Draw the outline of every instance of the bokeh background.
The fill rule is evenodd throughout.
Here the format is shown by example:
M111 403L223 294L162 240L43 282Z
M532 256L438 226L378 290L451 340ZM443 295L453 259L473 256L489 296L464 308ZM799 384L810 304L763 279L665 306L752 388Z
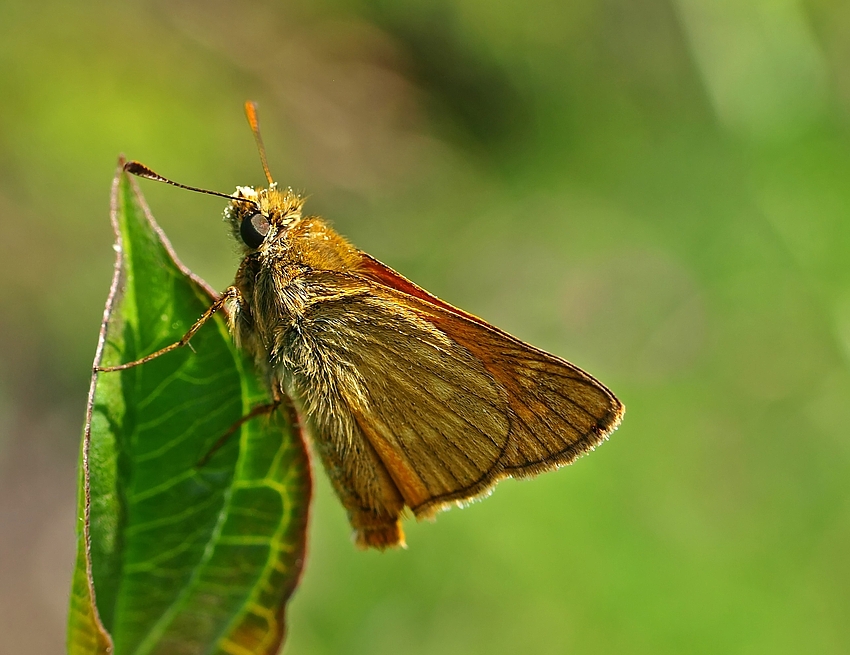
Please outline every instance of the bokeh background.
M574 466L524 482L505 481L487 501L442 514L435 523L407 524L409 550L382 554L355 551L343 513L318 470L308 566L291 610L287 653L850 653L850 9L842 0L525 0L521 2L354 0L271 2L4 2L0 5L0 653L61 653L74 541L75 468L90 367L113 262L107 200L116 159L122 152L177 180L226 192L264 180L241 108L244 99L258 100L271 167L278 180L311 194L307 208L330 218L354 243L453 303L590 370L618 393L628 407L624 424L602 448ZM238 262L216 199L142 181L154 213L186 263L219 290L229 283Z

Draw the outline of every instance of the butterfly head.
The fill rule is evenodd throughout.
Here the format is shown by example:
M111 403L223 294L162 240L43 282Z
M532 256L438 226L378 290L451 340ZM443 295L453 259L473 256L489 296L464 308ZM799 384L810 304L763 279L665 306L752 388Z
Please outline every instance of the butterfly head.
M301 219L304 199L290 189L279 189L276 184L272 184L267 188L238 187L232 201L225 210L225 219L231 226L235 238L246 246L248 250L260 249L264 243L272 242Z

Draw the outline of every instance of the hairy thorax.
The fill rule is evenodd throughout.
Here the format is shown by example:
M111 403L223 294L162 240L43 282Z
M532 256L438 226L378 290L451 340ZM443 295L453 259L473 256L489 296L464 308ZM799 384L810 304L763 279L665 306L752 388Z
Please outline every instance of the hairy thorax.
M275 233L258 249L247 253L237 273L235 284L241 296L232 317L238 344L252 354L262 368L270 370L287 358L287 352L302 332L302 327L312 305L328 298L327 291L304 283L305 277L321 270L342 273L357 273L360 261L360 253L318 217L306 217L285 225L271 226Z

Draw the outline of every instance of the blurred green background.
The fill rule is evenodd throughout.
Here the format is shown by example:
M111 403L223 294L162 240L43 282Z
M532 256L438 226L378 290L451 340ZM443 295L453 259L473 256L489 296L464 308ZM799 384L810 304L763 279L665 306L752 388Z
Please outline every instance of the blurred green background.
M628 405L624 424L601 449L572 467L525 482L504 481L489 500L442 514L435 523L407 524L409 550L382 554L355 551L342 510L319 469L307 569L291 608L287 653L848 653L850 643L850 151L850 4L836 0L607 0L429 3L370 1L70 3L3 0L0 11L0 340L0 651L19 654L61 652L74 543L75 467L89 373L113 261L107 202L116 159L122 152L177 180L226 192L264 180L240 105L258 100L272 170L279 181L309 193L308 209L328 217L351 241L438 295L593 372ZM186 263L219 290L230 282L238 260L216 199L142 181L154 213Z

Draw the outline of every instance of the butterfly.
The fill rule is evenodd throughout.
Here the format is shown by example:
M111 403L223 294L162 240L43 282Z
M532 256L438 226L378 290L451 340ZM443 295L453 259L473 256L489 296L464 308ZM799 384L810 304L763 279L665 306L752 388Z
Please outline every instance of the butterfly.
M293 403L347 513L358 546L381 549L405 545L401 519L409 509L418 519L431 518L442 509L487 495L500 479L529 477L570 463L602 442L621 422L625 407L607 387L575 365L525 343L481 319L443 301L348 242L319 217L303 213L304 199L290 189L279 188L269 172L254 103L245 106L269 187L238 187L232 196L176 183L131 160L124 170L138 176L229 199L224 216L244 254L234 281L180 341L138 360L105 370L119 370L142 364L186 344L214 313L224 309L236 344L254 357L258 372L268 381L274 402L254 409L243 421L287 403Z

